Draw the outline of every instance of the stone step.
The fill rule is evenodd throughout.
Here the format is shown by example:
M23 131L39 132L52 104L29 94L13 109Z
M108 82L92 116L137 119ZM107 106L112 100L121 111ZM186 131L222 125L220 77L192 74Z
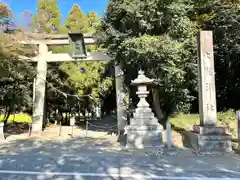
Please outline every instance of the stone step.
M232 151L231 140L231 136L229 135L204 135L192 132L187 132L183 134L183 144L185 147L193 149L197 151L214 152L230 152Z
M144 131L142 132L151 131L157 131L155 130L162 132L163 130L162 125L157 123L154 125L138 125L132 124L128 126L127 126L126 130L129 131L134 131L139 132Z
M226 141L230 140L231 142L232 138L230 135L224 134L226 135L201 135L199 136L199 140L204 141Z
M199 134L227 134L227 129L225 127L211 126L206 126L194 125L193 127L193 131Z
M225 152L227 148L228 149L229 149L233 148L231 146L231 142L227 141L216 141L214 142L206 142L202 144L199 144L199 151L202 152L208 152L212 153L219 152Z

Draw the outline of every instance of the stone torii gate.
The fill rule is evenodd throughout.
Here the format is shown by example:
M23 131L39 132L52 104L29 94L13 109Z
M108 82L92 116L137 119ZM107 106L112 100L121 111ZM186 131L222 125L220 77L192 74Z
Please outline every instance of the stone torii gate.
M82 58L73 58L68 54L66 53L52 54L52 52L48 50L48 46L57 46L68 45L71 43L68 34L60 35L38 34L30 34L31 38L27 40L20 41L21 44L30 45L28 44L34 45L38 45L38 55L32 58L20 57L27 60L31 62L37 62L37 76L36 80L34 84L34 88L35 90L33 96L33 112L32 133L38 133L42 131L44 116L45 99L46 83L47 67L47 63L56 62L79 61L109 61L114 60L109 56L99 52L87 53L87 56ZM123 132L126 125L127 125L126 116L124 112L123 104L117 99L117 110L118 132L119 136ZM116 92L117 97L121 92L123 85L123 74L120 65L116 63L115 68ZM83 45L97 44L97 41L91 36L87 35L83 35Z

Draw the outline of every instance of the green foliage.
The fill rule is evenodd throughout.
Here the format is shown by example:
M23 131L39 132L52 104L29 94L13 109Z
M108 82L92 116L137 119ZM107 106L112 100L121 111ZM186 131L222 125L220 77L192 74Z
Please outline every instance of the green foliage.
M126 72L130 73L134 68L140 69L144 69L147 75L155 80L155 86L156 84L161 95L166 98L163 99L164 104L170 107L173 105L181 105L178 103L187 102L192 98L189 95L189 91L185 84L186 80L185 78L186 72L184 69L187 59L184 58L184 53L185 49L184 44L177 41L166 35L160 36L152 36L147 35L136 38L129 39L123 42L119 48L121 52L119 56L122 60L124 67L126 67ZM127 73L125 78L131 80Z
M94 98L95 102L99 100L100 86L103 91L108 91L112 83L112 79L108 78L104 78L100 75L105 71L105 63L101 62L80 62L76 65L73 63L54 63L48 64L47 85L47 111L51 113L57 109L60 113L75 110L79 111L79 100L73 97L67 97L55 89L56 88L63 92L70 94L91 94ZM35 77L34 67L26 62L17 58L19 54L27 56L35 56L33 52L34 48L29 49L20 45L12 37L5 34L1 34L0 39L0 66L1 86L0 97L1 105L0 107L4 112L5 119L10 113L14 113L23 110L31 111L32 105L32 93L33 77ZM43 0L38 1L37 13L33 15L31 27L33 32L46 33L65 33L69 31L88 33L94 33L100 22L100 19L95 12L91 12L86 15L83 14L79 6L74 5L66 20L66 28L61 22L61 14L56 0L45 1ZM48 49L54 53L69 53L69 46L63 46L61 47L51 47ZM1 10L1 18L6 17L11 17L11 13L6 5ZM99 51L98 45L97 47L92 45L87 47L89 52ZM78 69L81 67L85 68L86 74L81 74ZM12 116L7 119L11 121Z
M112 55L118 62L123 62L128 86L129 80L136 77L137 69L143 68L150 77L156 79L157 86L155 88L159 93L159 103L164 112L179 110L187 112L191 106L192 100L198 98L197 91L197 66L196 62L197 57L196 36L199 30L213 30L214 38L216 81L218 104L218 109L239 108L238 100L233 102L233 99L240 99L239 93L239 74L236 70L240 68L239 63L239 31L240 23L239 2L216 0L212 1L200 0L176 0L164 1L152 0L148 1L134 0L110 0L100 31L99 35ZM198 104L197 99L193 104L197 112Z
M69 79L71 83L71 85L75 87L76 88L79 95L90 94L96 99L100 98L99 97L100 86L102 85L104 89L102 90L108 90L108 89L111 84L111 80L108 78L101 82L100 75L100 74L104 72L104 63L98 62L86 62L82 63L65 63L62 65L62 69L69 75ZM82 73L79 72L82 67L85 71L86 72Z
M68 79L72 87L74 87L76 91L80 95L91 94L96 102L100 101L99 100L100 91L108 91L112 84L110 78L106 78L102 79L100 74L103 74L105 70L105 63L98 61L100 62L75 62L77 63L70 62L61 64L61 69L68 74L69 78ZM78 5L74 5L66 19L66 27L72 32L90 33L94 33L97 27L100 23L100 20L97 16L96 12L92 12L84 15ZM88 52L92 52L101 51L97 45L88 45L87 48ZM80 68L84 69L84 73L80 73Z
M88 21L87 17L83 14L80 8L77 4L74 4L74 5L70 11L67 18L66 17L65 24L66 26L70 32L78 32L85 33L87 31L88 25Z
M47 111L51 113L52 112L57 109L60 111L66 110L66 103L67 105L69 100L61 93L55 89L55 88L66 93L70 93L73 89L70 85L67 79L68 77L66 73L61 71L60 64L62 63L48 63L47 81L46 85L47 85L46 99L47 103ZM37 13L33 17L33 25L32 23L33 30L42 33L53 33L57 34L62 33L67 33L68 29L62 24L61 19L61 14L56 0L45 1L43 0L38 0ZM64 53L69 51L69 46L62 46L60 47L51 47L48 49L54 53ZM72 101L76 103L76 99Z
M232 108L236 109L239 108L239 103L237 103L240 99L239 92L240 88L239 83L239 75L238 70L240 67L239 56L240 58L240 48L239 44L240 36L240 14L239 7L234 7L230 8L226 8L219 10L217 15L212 26L213 29L216 54L215 53L216 71L218 72L216 76L216 81L218 97L219 106L223 109L223 107L228 108ZM235 101L232 100L235 99Z
M12 112L26 108L30 108L32 103L31 98L32 82L34 74L33 67L27 62L18 58L19 55L29 56L29 55L33 54L32 50L25 48L17 42L16 38L22 32L12 32L12 34L10 35L6 33L1 33L0 36L0 109L6 115ZM0 4L1 8L2 6L6 9L1 9L0 18L9 18L11 22L12 15L11 10L5 5Z
M32 100L31 95L33 76L35 75L32 65L22 60L20 60L15 56L22 55L20 47L18 47L16 41L14 44L10 37L11 36L3 35L0 38L0 39L4 41L5 45L8 44L8 49L6 49L0 45L0 49L3 49L0 53L0 78L1 76L0 82L1 86L0 87L0 109L5 111L8 109L9 112L13 112L17 109L30 108L32 104Z
M101 19L98 17L96 12L91 12L86 14L88 21L88 26L87 33L91 34L95 34L96 32L96 31L100 25L101 23Z
M65 30L61 23L61 15L57 2L57 0L47 0L49 1L44 0L40 0L38 1L37 10L37 15L36 13L33 17L33 26L39 31L37 32L56 33L67 31Z
M183 0L175 1L164 1L152 0L148 1L134 0L110 0L101 29L104 34L104 40L109 52L115 57L117 61L121 62L124 66L127 84L129 85L129 80L133 79L136 75L137 69L143 68L150 78L156 79L156 84L155 88L158 89L160 106L164 110L166 114L171 113L172 111L185 109L189 107L189 103L193 98L190 93L191 87L196 87L196 75L197 71L196 66L196 57L194 48L196 48L195 41L195 36L197 32L197 28L196 23L192 22L188 15L189 11L191 7L188 2Z
M205 30L212 30L214 38L215 67L216 75L215 77L216 79L217 101L219 110L225 110L231 108L235 109L239 109L239 105L238 101L240 100L239 92L240 88L239 83L239 75L238 70L240 67L239 59L240 55L239 38L240 40L240 13L239 9L240 5L239 1L227 1L215 0L214 2L208 3L203 2L199 1L193 1L195 4L194 12L195 10L195 16L193 16L193 20L196 20L200 29ZM214 7L212 3L215 3Z

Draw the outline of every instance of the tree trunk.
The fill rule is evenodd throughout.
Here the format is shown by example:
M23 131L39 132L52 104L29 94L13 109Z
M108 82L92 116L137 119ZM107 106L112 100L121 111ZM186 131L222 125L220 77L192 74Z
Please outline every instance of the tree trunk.
M68 119L68 113L69 112L65 111L65 123L67 123Z
M63 111L59 112L61 116L61 120L60 120L63 125L64 121L63 112L61 112Z
M11 113L11 109L12 109L9 105L9 109L7 105L5 109L4 120L4 125L8 124L7 123L7 121Z
M160 122L162 122L164 118L164 115L161 108L160 102L159 93L156 89L152 89L153 102L154 108L154 109L156 116Z

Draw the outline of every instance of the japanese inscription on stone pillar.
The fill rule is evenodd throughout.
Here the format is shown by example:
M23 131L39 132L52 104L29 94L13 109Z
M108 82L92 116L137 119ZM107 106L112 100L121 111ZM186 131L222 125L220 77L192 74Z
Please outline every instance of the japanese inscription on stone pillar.
M200 125L216 125L217 116L216 107L216 99L215 80L214 61L213 48L213 44L212 31L202 31L199 33L198 40L198 65L199 87L199 105L200 121Z

